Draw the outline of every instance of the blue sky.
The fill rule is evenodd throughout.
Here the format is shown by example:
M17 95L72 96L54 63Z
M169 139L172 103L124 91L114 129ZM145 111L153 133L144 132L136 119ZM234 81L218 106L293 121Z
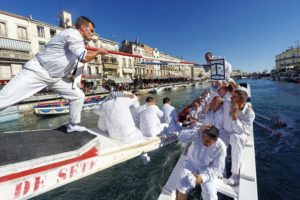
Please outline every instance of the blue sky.
M58 18L61 10L66 10L72 14L74 20L81 15L87 16L96 23L96 31L102 37L120 42L125 39L133 41L137 36L141 42L175 56L181 56L186 60L204 63L204 53L210 51L217 55L224 56L232 65L234 69L240 69L247 72L262 71L266 69L270 69L275 66L275 56L296 43L300 38L300 0L294 0L201 0L105 0L30 0L26 1L16 0L5 1L1 0L0 5L1 10L24 16L32 15L35 19L58 25Z

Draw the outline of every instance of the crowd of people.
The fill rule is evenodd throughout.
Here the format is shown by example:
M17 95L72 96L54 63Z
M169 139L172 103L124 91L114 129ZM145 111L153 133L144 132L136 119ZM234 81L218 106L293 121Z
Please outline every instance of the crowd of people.
M133 143L141 141L146 137L151 137L172 132L177 132L180 141L185 142L191 142L186 159L183 172L177 188L177 193L178 199L186 199L188 193L197 184L201 184L203 199L217 199L216 181L218 177L223 177L224 182L229 185L235 185L239 184L239 174L241 166L241 159L244 147L251 132L250 128L254 120L255 115L251 105L248 101L248 93L246 88L239 86L236 82L217 81L213 81L209 91L206 90L178 115L177 111L171 104L171 100L167 97L164 98L160 109L156 104L155 100L152 96L147 97L143 105L140 104L140 97L138 93L132 93L125 91L121 88L116 91L111 92L104 103L100 105L96 112L99 115L98 128L113 138L121 140L126 143ZM231 145L231 175L228 179L225 170L225 159L228 145Z

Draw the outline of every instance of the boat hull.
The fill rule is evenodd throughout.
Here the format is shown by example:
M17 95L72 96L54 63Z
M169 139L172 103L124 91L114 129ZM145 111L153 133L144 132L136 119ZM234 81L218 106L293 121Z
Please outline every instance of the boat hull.
M17 163L8 164L0 167L0 187L1 195L0 199L5 196L5 200L28 199L51 190L95 173L112 166L138 156L142 154L162 147L178 140L177 134L170 134L146 139L138 143L132 144L123 144L121 141L110 138L103 134L99 133L98 129L88 130L88 132L96 137L78 149L68 152L32 159Z

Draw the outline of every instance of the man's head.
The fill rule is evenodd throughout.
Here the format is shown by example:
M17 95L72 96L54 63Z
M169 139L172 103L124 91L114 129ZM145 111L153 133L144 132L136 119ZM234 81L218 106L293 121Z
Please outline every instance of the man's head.
M205 55L205 59L208 63L209 62L212 60L212 53L211 52L207 52Z
M215 144L219 136L219 132L217 128L215 126L211 125L209 126L207 126L204 130L203 128L201 136L201 140L203 144L203 145L207 146L211 146L211 145Z
M154 98L149 96L149 97L146 98L146 103L148 103L148 105L155 105L155 99Z
M231 97L231 102L237 104L238 104L239 108L242 109L246 103L248 98L248 95L246 91L239 89L235 90L234 90Z
M77 30L79 30L79 31L85 40L91 40L93 35L94 35L95 29L94 31L95 27L94 21L93 23L89 18L82 16L81 16L77 18L75 25Z
M220 109L223 104L223 99L219 96L215 96L211 102L211 106L213 111L215 112Z
M166 96L163 100L163 104L167 103L170 104L170 99L167 97Z
M228 87L226 86L221 86L218 90L218 94L222 97L227 93L228 89Z

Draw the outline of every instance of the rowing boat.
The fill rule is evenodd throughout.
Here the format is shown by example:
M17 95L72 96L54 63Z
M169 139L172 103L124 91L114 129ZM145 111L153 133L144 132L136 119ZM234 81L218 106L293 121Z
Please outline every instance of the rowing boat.
M235 186L230 186L224 183L223 179L219 178L217 181L217 190L218 192L234 199L235 200L258 200L257 187L256 167L255 154L254 138L253 129L253 124L251 127L251 133L248 137L247 142L244 148L242 159L242 165L240 171L240 176L239 185ZM158 199L161 200L176 200L176 187L183 169L184 161L185 163L186 154L187 153L183 152L180 157L170 176L168 180L164 186L160 195ZM248 94L250 94L250 84L240 84L248 89Z
M46 103L41 103L35 106L34 109L34 113L38 115L52 115L65 114L69 113L69 104L65 102L61 102L57 101L56 102ZM92 98L86 100L82 107L82 111L88 111L94 109L97 104L101 103L104 99L105 98Z

